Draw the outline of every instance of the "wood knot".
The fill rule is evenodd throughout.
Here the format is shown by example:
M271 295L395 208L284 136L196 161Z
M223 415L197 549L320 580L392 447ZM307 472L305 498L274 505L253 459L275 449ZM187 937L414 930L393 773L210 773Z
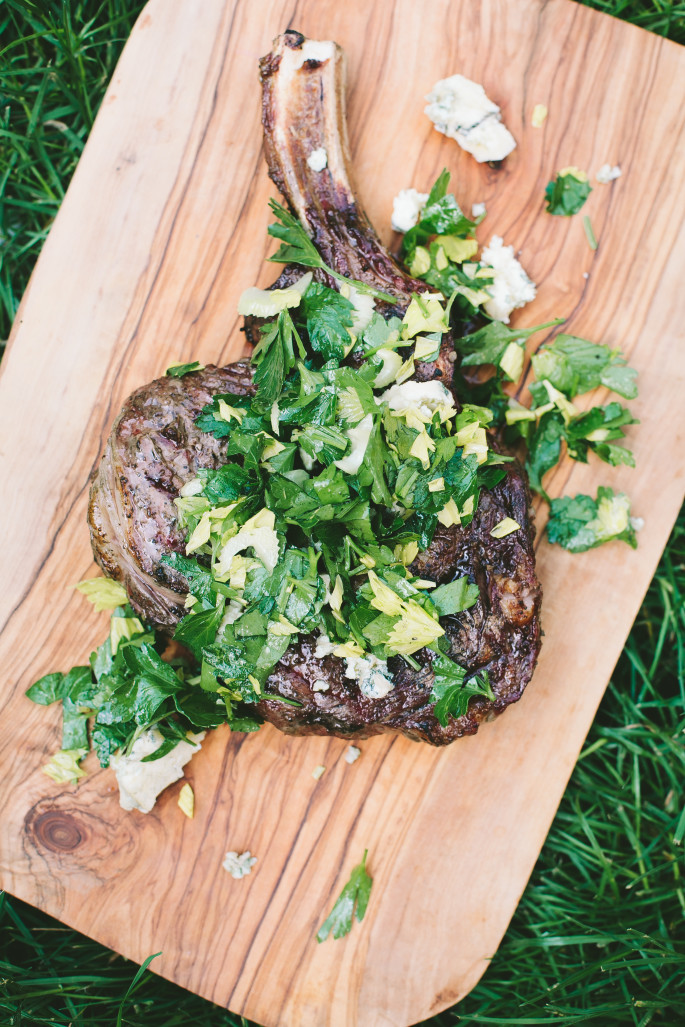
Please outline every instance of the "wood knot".
M52 809L38 815L33 821L32 828L36 842L46 848L56 852L70 852L78 848L86 839L86 832L73 815L67 812Z

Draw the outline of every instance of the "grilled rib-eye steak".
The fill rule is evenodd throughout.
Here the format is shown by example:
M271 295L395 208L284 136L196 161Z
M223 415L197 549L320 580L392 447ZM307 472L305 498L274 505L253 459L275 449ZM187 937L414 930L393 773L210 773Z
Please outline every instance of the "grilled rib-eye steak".
M414 671L398 656L388 660L394 686L382 699L363 696L356 680L345 676L345 661L333 656L315 657L316 639L309 635L292 644L269 678L257 712L283 731L361 737L392 730L439 745L476 731L479 723L519 699L532 675L540 645L540 590L536 578L527 483L519 464L510 464L505 478L493 490L483 492L470 526L439 527L429 548L418 555L411 571L442 584L464 574L480 588L480 600L468 611L442 619L452 659L472 672L487 669L495 699L473 698L466 714L441 726L433 712L431 652L425 649L414 654L422 669ZM177 524L174 499L199 468L216 468L224 462L222 442L201 431L194 422L204 406L218 393L249 394L252 390L252 367L245 361L221 368L211 366L180 378L162 377L132 394L115 423L91 489L89 519L94 555L107 576L124 582L132 604L148 622L170 634L183 613L187 582L160 559L165 553L184 551L185 539ZM350 187L344 114L342 50L333 43L314 43L291 31L279 37L271 54L261 62L265 148L271 176L313 238L325 262L337 272L375 286L397 298L396 307L376 305L382 313L404 312L413 290L425 287L408 276L384 250ZM419 365L418 378L438 378L450 387L454 356L450 335L445 335L437 362ZM512 517L522 528L500 540L490 536L491 528L506 517ZM308 165L306 156L322 146L327 151L327 169L317 172ZM276 285L286 284L302 271L286 268ZM268 699L269 693L297 700L299 707Z

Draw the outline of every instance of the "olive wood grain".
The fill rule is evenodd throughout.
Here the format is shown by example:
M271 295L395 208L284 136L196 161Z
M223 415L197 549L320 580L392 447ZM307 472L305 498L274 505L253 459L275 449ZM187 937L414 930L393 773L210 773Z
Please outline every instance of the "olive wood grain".
M685 474L682 409L685 380L683 265L683 53L674 45L565 0L466 1L266 0L151 1L132 32L20 310L0 381L3 501L2 680L0 723L2 810L0 877L5 888L136 961L162 949L153 970L264 1025L403 1027L453 1004L475 984L492 957L528 879L594 714L681 504ZM538 298L514 322L530 326L562 315L568 331L621 347L640 371L639 428L629 430L638 470L564 461L552 477L552 493L593 492L602 482L629 491L645 524L637 553L618 543L577 557L538 541L545 638L539 668L522 701L498 721L443 751L385 735L361 744L362 757L350 767L341 740L288 738L267 727L253 737L216 730L186 772L196 792L196 819L187 820L175 805L180 784L168 790L148 817L120 810L113 775L88 758L89 775L77 788L54 785L39 768L59 745L59 710L34 707L22 694L35 677L83 661L106 632L106 620L67 586L94 572L85 520L88 481L124 396L177 360L230 361L243 351L236 301L246 285L270 283L277 270L266 263L269 184L261 154L257 60L286 26L341 43L348 56L350 140L361 201L386 242L393 194L410 184L425 190L446 164L465 207L485 200L489 213L479 237L502 234L539 285ZM422 112L423 97L436 79L458 71L484 84L520 145L499 169L480 165L433 129ZM556 169L573 163L594 173L606 161L622 165L623 178L594 188L586 207L600 245L591 251L580 218L556 218L543 213L543 187ZM374 886L366 918L346 940L316 944L315 932L365 847ZM251 877L236 882L220 867L225 851L249 849L259 858ZM542 129L530 127L534 105L550 108ZM318 782L311 775L318 763L328 768Z

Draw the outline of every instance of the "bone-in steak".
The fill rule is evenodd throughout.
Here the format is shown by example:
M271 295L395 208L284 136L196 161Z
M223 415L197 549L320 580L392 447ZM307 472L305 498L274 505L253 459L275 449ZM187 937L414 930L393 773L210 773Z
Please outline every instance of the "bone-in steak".
M473 698L465 715L440 726L431 703L433 653L423 649L414 655L422 669L414 671L398 656L388 662L395 687L383 698L371 699L362 694L357 681L345 676L345 661L333 656L316 657L316 639L307 636L291 646L266 683L265 692L297 700L299 707L266 698L258 704L258 713L283 731L359 737L392 730L436 744L445 744L462 735L475 732L479 723L519 699L532 674L540 646L540 590L536 578L528 489L522 469L514 463L498 486L482 494L470 526L439 527L430 548L418 555L411 571L442 584L464 574L479 586L480 600L468 611L442 619L449 645L448 656L470 672L487 669L495 699ZM183 551L185 539L178 529L174 499L199 468L216 468L224 462L222 443L198 429L194 419L217 393L248 394L253 390L250 364L241 362L223 368L209 367L181 378L161 378L132 394L114 425L91 489L89 520L95 558L108 576L124 582L133 606L153 625L170 633L183 614L187 584L181 575L160 561L164 553ZM394 311L405 310L412 291L419 286L393 260L381 245L350 187L344 114L342 51L333 43L313 45L298 33L288 32L277 40L273 52L261 62L265 148L270 172L293 211L300 217L330 268L398 297ZM450 387L454 356L450 335L446 335L437 362L420 366L417 378L438 378ZM522 529L500 539L491 537L491 528L506 517L514 518ZM327 173L313 171L306 158L319 147L327 151Z

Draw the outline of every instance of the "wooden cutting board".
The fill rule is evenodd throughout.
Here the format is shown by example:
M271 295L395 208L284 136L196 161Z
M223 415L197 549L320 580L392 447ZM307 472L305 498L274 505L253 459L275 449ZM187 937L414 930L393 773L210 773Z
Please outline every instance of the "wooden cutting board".
M674 45L564 0L434 0L430 3L354 0L208 0L192 3L151 0L127 44L71 186L30 283L2 369L0 416L4 496L0 745L2 802L0 870L3 887L136 961L162 949L154 971L263 1024L299 1027L407 1025L447 1007L469 991L487 967L524 889L595 711L677 514L685 480L683 401L685 385L682 208L683 53ZM601 482L629 491L645 524L637 553L618 543L578 557L538 543L545 637L539 668L522 701L497 722L442 751L392 736L363 741L361 759L348 766L341 740L288 738L267 727L252 737L216 730L187 770L198 802L194 821L181 815L174 785L147 817L121 811L113 774L88 759L89 776L77 788L55 786L39 769L60 743L59 710L34 707L22 694L38 675L83 661L105 634L107 620L67 587L93 571L85 518L88 481L124 396L177 360L230 361L243 352L236 305L243 287L272 280L276 268L266 264L269 184L261 154L257 60L287 26L341 43L348 55L350 135L361 199L386 242L394 193L410 184L425 190L446 164L464 205L485 200L489 212L481 240L496 232L515 245L540 292L515 322L527 326L563 315L567 331L623 348L640 372L639 428L630 430L638 470L564 462L553 477L552 493L593 492ZM520 144L500 170L479 165L433 129L421 111L432 82L457 70L484 84ZM624 175L611 185L596 185L586 207L600 245L590 250L579 218L555 218L543 213L543 188L556 169L573 163L594 173L605 162L621 164ZM366 847L374 885L367 916L345 940L316 944L315 932ZM251 877L235 882L220 865L229 849L249 850L259 858ZM531 128L532 109L541 102L550 109L542 129ZM318 782L311 775L318 763L328 768Z

